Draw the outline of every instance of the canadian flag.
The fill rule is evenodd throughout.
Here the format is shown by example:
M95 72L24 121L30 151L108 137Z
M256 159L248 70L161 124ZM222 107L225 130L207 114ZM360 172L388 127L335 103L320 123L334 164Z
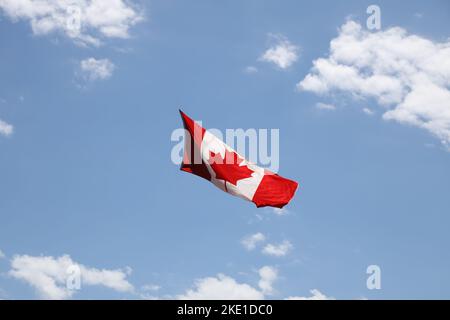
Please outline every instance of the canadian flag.
M262 168L248 161L242 157L234 150L222 141L195 122L180 110L185 130L185 138L184 153L181 170L197 175L209 181L222 190L226 192L252 202L258 207L271 206L281 208L290 202L298 186L297 182L282 177L268 170Z

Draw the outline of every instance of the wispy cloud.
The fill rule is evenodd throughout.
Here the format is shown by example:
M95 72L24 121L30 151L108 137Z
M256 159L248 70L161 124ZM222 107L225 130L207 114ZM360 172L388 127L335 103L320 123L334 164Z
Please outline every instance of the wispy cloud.
M281 69L286 69L290 67L294 63L297 61L299 53L299 47L291 43L286 37L282 35L278 35L270 34L269 37L273 43L261 56L259 60L275 64L277 66Z
M306 297L300 296L291 296L285 299L288 300L334 300L336 299L332 297L328 297L322 293L317 289L312 289L311 291L310 289L311 296L304 296Z
M116 66L108 59L96 59L92 57L80 61L80 69L82 77L87 81L105 80L111 77Z
M262 242L266 239L265 235L259 232L245 237L244 237L241 242L244 247L245 248L250 251L254 249L255 249L257 244Z
M153 284L146 284L148 285L144 285L140 288L144 291L157 291L161 289L161 286Z
M13 125L9 124L6 122L0 119L0 134L5 136L9 136L13 133L14 129Z
M244 72L247 74L254 74L258 72L258 69L254 66L248 66L244 68Z
M92 268L79 264L72 260L70 256L64 255L60 257L42 256L16 255L11 259L11 269L8 273L11 277L22 280L34 287L40 297L44 299L67 299L71 297L75 291L70 289L66 286L68 271L73 266L78 266L81 272L80 274L83 285L91 286L96 285L103 286L121 292L133 292L133 287L126 279L131 272L130 268L113 270Z
M374 111L373 110L366 107L364 109L363 107L363 112L368 115L370 115L368 116L374 115Z
M268 244L264 247L262 251L264 254L279 257L287 255L291 250L292 250L293 246L288 240L286 240L279 244Z
M316 103L315 107L317 108L315 109L324 110L332 111L336 110L336 107L334 105L330 104L328 104L319 102L317 103Z

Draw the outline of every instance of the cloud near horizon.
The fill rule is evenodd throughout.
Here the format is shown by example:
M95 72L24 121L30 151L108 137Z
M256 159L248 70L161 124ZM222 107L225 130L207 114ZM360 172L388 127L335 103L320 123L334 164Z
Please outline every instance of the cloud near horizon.
M301 296L291 296L285 299L288 300L335 300L335 298L333 297L329 297L320 292L318 289L312 289L311 291L310 289L311 296L307 297Z
M70 268L77 266L80 271L82 289L86 286L102 286L123 293L128 293L143 299L152 299L211 300L217 299L230 300L262 300L277 293L273 285L279 278L278 269L272 266L264 266L257 270L259 279L254 285L238 281L230 276L220 273L216 276L200 278L195 281L193 287L178 295L171 295L159 296L149 295L148 292L157 292L162 288L158 285L152 284L143 285L140 292L128 281L128 277L131 273L131 268L127 267L122 269L99 269L83 265L76 262L68 255L63 255L59 257L47 256L14 255L10 260L11 268L6 274L14 279L20 280L34 288L39 298L43 299L60 300L72 298L78 291L69 289L67 283ZM309 299L313 300L324 299L335 299L322 294L318 289L313 289L311 297L290 296L286 299ZM5 257L0 250L0 259Z
M278 272L274 267L268 266L264 266L257 271L260 277L257 288L245 283L238 283L235 279L220 273L215 277L209 277L198 279L195 283L193 289L188 289L184 294L176 296L178 299L185 300L260 300L264 299L266 295L270 295L273 291L273 283L278 279Z
M265 235L260 232L256 232L258 233L252 234L247 236L242 239L241 243L244 247L246 249L249 251L250 251L256 248L257 244L258 244L265 241L266 238Z
M79 266L81 278L81 286L103 286L119 292L131 292L135 289L132 284L126 280L131 271L128 267L125 270L119 269L112 270L87 267L72 260L69 255L64 255L60 257L44 256L16 255L11 260L11 269L8 273L9 276L23 281L33 287L36 291L39 297L43 299L53 299L57 300L68 299L72 297L76 291L70 289L66 286L66 282L68 275L68 271L73 266Z
M262 253L266 254L267 255L278 257L286 256L293 248L293 246L290 241L286 240L278 244L268 244L263 248Z

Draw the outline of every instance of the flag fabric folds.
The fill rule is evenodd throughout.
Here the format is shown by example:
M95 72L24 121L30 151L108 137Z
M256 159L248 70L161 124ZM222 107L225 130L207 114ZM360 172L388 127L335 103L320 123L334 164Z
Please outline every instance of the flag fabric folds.
M181 170L187 172L197 175L211 182L220 189L226 192L252 202L258 207L263 207L268 206L280 208L288 204L294 195L298 186L297 182L282 177L268 170L262 168L246 160L230 147L222 141L195 122L180 110L185 130L185 139L183 160L181 166Z

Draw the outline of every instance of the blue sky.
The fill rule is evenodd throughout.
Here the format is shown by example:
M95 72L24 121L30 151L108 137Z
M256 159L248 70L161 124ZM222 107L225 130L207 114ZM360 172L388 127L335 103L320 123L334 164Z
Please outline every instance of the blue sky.
M401 96L386 104L374 85L344 87L325 76L322 70L312 70L314 60L331 59L330 41L339 38L350 21L361 25L362 31L350 31L364 39L380 36L378 43L389 44L388 30L393 27L405 28L407 34L429 40L435 61L423 63L422 42L405 42L417 56L417 68L445 96L450 89L449 38L450 3L443 1L380 1L382 30L366 30L368 1L331 2L275 1L151 1L128 3L116 8L120 14L129 15L121 21L106 21L102 30L94 19L84 21L83 35L91 35L102 42L97 46L66 34L63 26L56 25L50 32L30 25L43 17L12 10L12 1L0 1L0 99L0 119L4 122L0 135L0 251L0 298L13 299L45 298L63 285L56 275L48 275L49 285L34 280L46 270L30 265L45 257L59 266L64 255L89 269L115 270L119 283L87 281L80 290L64 297L77 299L106 298L176 297L209 292L207 286L228 283L247 294L272 299L315 296L310 290L318 289L322 295L339 299L450 298L450 257L448 253L450 216L450 155L448 150L449 104L445 100L429 101L409 72L396 70L393 77L402 79ZM283 214L226 195L202 179L182 172L170 159L172 131L181 126L178 107L208 128L280 128L280 174L300 182L300 189ZM284 41L296 47L296 59L285 68L260 58L272 47ZM381 268L381 290L366 289L366 268L374 264ZM299 85L307 75L317 75L328 88L324 91ZM264 246L290 242L290 249L281 256L264 254ZM240 240L258 232L266 239L247 251ZM419 121L413 123L404 113L392 113L391 120L382 115L400 109L417 112ZM383 65L381 49L371 48L372 55ZM320 109L317 103L331 104L330 110ZM361 66L361 72L372 71L370 64ZM265 279L269 289L260 283Z

